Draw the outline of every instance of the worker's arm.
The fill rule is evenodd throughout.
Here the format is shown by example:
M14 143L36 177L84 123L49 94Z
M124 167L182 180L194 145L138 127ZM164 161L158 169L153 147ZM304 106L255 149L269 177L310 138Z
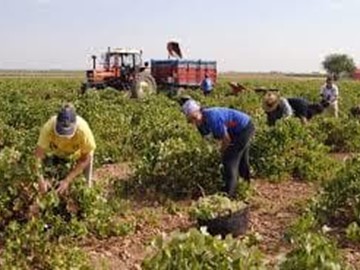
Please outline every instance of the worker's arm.
M50 183L44 179L42 172L42 163L45 158L46 154L46 152L49 148L50 142L50 134L54 124L54 118L50 118L40 130L40 132L36 148L34 154L36 161L36 166L35 170L38 177L38 179L39 189L40 193L45 193L48 189L50 187Z
M324 90L325 92L325 88L326 87L322 86L320 88L320 94L319 92L321 98L322 97L324 99L325 99L325 95Z
M231 143L231 139L228 133L226 131L225 134L221 141L221 147L220 149L223 154L227 148L228 148Z
M45 157L45 152L43 148L39 146L37 146L35 150L35 153L34 154L36 159L37 167L36 169L40 169L41 168L41 164Z
M34 153L36 161L35 162L35 172L38 177L38 181L39 189L40 193L45 193L48 189L50 187L50 183L44 179L42 172L42 163L45 157L45 152L43 148L39 146L37 146Z
M337 101L339 93L339 90L337 86L335 85L333 85L333 91L330 102L334 102Z
M218 140L220 144L220 151L223 153L227 147L228 147L231 142L231 139L227 131L227 129L223 122L216 120L218 119L211 119L210 130L216 140Z
M269 126L273 126L275 123L275 121L272 116L270 112L266 112L266 118L268 127Z
M307 118L304 116L303 116L300 118L303 125L306 125L308 122Z
M89 153L84 155L83 155L79 158L74 167L69 173L66 177L66 178L61 181L58 188L57 187L57 192L60 194L65 194L68 189L70 185L76 177L83 173L84 169L90 164L91 160L91 153Z
M198 130L202 137L206 139L210 139L211 137L211 133L209 129L204 125L198 125L196 126Z
M293 111L287 99L283 98L282 101L284 110L283 115L283 116L285 119L288 118L293 115Z

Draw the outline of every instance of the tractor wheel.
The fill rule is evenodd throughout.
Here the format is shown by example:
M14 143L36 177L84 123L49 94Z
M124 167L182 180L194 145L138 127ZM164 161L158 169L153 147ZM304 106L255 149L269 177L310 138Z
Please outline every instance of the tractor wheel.
M143 98L148 95L154 94L157 92L157 88L155 80L149 73L142 72L137 75L131 90L131 97L134 98Z

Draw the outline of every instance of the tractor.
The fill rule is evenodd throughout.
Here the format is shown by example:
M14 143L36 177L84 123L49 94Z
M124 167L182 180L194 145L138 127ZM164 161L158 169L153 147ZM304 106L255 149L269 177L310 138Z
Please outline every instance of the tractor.
M94 54L92 57L92 69L86 71L86 81L81 85L80 93L84 94L92 89L101 90L110 87L120 91L126 91L132 98L141 98L149 94L156 93L157 89L155 80L148 71L148 64L146 61L143 65L142 56L142 51L131 49L115 49L111 50L109 47L107 52L103 55L101 68L97 68L97 58Z

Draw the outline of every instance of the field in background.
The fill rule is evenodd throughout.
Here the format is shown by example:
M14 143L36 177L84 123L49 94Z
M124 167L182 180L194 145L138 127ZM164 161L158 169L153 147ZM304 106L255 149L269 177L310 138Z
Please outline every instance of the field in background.
M104 265L111 269L139 269L143 259L153 254L148 248L150 242L154 237L177 230L187 231L197 225L189 217L189 208L199 194L198 185L202 186L208 194L213 192L219 179L218 154L215 145L202 140L193 128L188 125L180 111L177 103L163 94L141 101L127 99L117 92L109 90L90 93L80 98L76 93L85 74L81 71L68 72L60 71L0 71L0 78L0 196L0 243L3 256L0 260L0 267L5 260L8 266L22 264L23 268L49 267L44 262L58 265L60 270L70 266L76 267L90 258L90 266L100 270ZM360 102L360 83L346 80L340 82L340 120L318 117L308 126L304 127L295 119L279 124L274 130L266 127L260 97L251 91L237 96L231 96L227 81L241 81L246 87L266 86L279 87L286 96L301 96L317 102L319 88L323 82L323 78L290 76L275 74L248 74L229 73L220 75L219 83L212 97L205 98L197 90L189 93L206 106L230 106L249 113L255 121L257 132L251 154L255 178L251 188L242 194L251 204L249 236L254 246L260 250L264 259L249 256L249 261L265 261L269 270L280 264L279 256L287 256L289 263L304 261L335 261L338 254L355 269L360 269L360 234L356 227L357 199L360 189L351 179L360 177L360 169L355 161L349 174L341 171L345 160L355 156L360 148L360 122L349 115L350 108ZM84 220L77 220L74 216L70 223L54 216L52 212L45 212L43 217L31 222L25 220L23 214L27 212L27 194L35 178L29 170L29 162L41 125L55 112L64 100L73 101L79 113L88 121L94 132L97 141L95 177L99 186L95 194L84 192L81 186L73 189L81 209L88 215ZM292 228L314 199L318 200L323 212L314 210L313 216L325 218L315 225L307 220ZM335 182L338 171L341 182L329 188L328 197L320 197L320 192L329 183ZM45 203L51 208L56 201L51 196ZM322 234L321 229L325 223L331 232ZM337 243L336 252L330 251L330 243ZM280 269L315 269L294 267ZM43 231L44 225L53 225ZM339 224L343 218L346 224ZM342 219L337 219L338 212Z
M290 74L273 72L271 73L258 73L236 72L220 72L219 75L220 78L228 80L251 79L271 78L278 79L321 79L325 78L325 74L300 74L288 73ZM3 77L43 77L52 78L50 77L59 78L84 78L85 74L85 71L75 70L71 71L63 70L0 70L0 78Z
M288 80L313 80L311 79L318 80L325 79L326 76L323 74L307 74L285 73L279 73L275 72L265 73L249 73L243 72L245 73L233 72L226 72L220 74L220 77L227 80L236 80L234 81L241 79L267 79Z
M29 78L33 77L40 78L83 78L85 73L84 71L75 71L53 70L0 70L0 78L21 78L25 77Z

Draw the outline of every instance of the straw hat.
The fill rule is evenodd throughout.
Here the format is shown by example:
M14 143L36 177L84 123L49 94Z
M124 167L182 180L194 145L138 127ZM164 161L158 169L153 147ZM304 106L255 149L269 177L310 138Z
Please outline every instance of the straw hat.
M228 83L230 84L228 85L235 87L239 86L238 85L238 83L233 81Z
M247 89L247 88L241 84L237 82L229 82L229 84L233 93L236 94L240 92L248 90Z
M265 111L266 112L271 112L275 110L279 104L280 100L280 97L278 93L274 92L268 92L264 95L263 100L263 108Z

